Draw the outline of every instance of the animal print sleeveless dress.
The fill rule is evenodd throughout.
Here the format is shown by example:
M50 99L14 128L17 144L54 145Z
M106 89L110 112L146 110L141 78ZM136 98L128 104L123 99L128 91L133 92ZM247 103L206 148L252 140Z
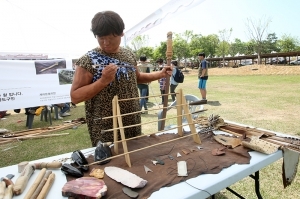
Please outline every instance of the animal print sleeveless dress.
M87 125L93 147L97 145L98 141L105 142L113 142L113 131L105 132L101 133L101 130L113 129L113 119L97 119L100 118L112 116L112 101L115 95L118 95L118 99L133 98L139 97L137 85L137 80L135 68L119 67L117 72L115 81L114 81L102 90L95 96L92 99L85 101L85 108ZM99 48L94 49L83 56L76 62L76 66L82 67L94 75L93 82L100 78L101 78L101 72L104 66L109 64L107 63L112 63L131 66L136 66L137 64L134 54L129 50L120 47L120 51L118 53L108 54L103 51ZM119 102L121 114L139 111L139 99L135 100L128 100ZM140 113L122 117L123 126L133 125L142 123ZM128 138L141 135L141 126L136 126L138 127L125 128L125 137ZM100 65L100 68L96 69L91 65ZM118 131L118 138L120 141L120 134Z

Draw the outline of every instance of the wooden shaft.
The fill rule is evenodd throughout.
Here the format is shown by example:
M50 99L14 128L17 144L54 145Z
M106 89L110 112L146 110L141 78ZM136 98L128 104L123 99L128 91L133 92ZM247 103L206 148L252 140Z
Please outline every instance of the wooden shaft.
M235 127L239 129L248 131L249 130L261 133L264 133L268 135L269 136L274 136L277 134L269 132L268 131L262 130L255 128L246 126L245 128L245 126L241 126L236 124L230 123L227 124L230 126Z
M48 178L52 172L53 171L46 171L45 175L44 175L42 180L39 184L37 188L35 190L30 199L36 199L44 186L47 181Z
M114 144L118 139L118 133L117 129L118 125L117 117L113 117L113 126L114 130L113 131L114 135L113 133L114 137ZM117 114L117 109L118 103L117 99L118 100L117 96L114 96L113 100L112 101L112 106L113 116L116 116ZM114 146L114 151L117 155L119 153L118 150L118 145L117 142Z
M233 132L233 131L228 130L221 127L220 130L231 134L239 137L242 136L241 134Z
M124 99L118 99L119 103L121 101L127 101L132 100L145 98L149 98L163 96L172 95L169 93L167 94L153 95L149 96L151 95L143 97L128 98Z
M117 155L107 158L103 160L94 162L87 165L83 165L85 166L89 166L93 165L98 164L101 162L112 159L126 155L136 152L149 148L163 144L167 143L181 139L191 136L194 136L194 134L188 134L190 135L186 135L178 138L174 138L174 139L162 142L155 144L145 147L134 150L127 152ZM136 136L135 138L137 138Z
M38 199L45 199L49 191L52 186L55 179L55 175L56 174L52 173L47 180L40 193L37 198Z
M39 173L39 174L32 185L27 193L24 198L25 199L30 199L36 189L42 180L46 172L46 170L44 167Z
M148 109L148 111L153 111L158 110L167 109L171 107L180 107L178 106L182 107L183 104L179 104L179 102L177 105L171 106L160 108L156 108ZM116 113L116 115L104 117L102 118L97 118L93 120L105 119L109 119L119 117L120 115L118 115ZM142 111L135 111L137 112L132 112L124 114L121 115L121 116L133 115L134 114L144 112ZM194 113L203 112L201 111L205 111L208 109L203 109L205 110L201 110L193 112Z
M24 169L20 175L17 179L13 188L14 191L13 191L15 195L19 195L22 194L28 183L28 181L33 173L35 169L33 165L32 164L28 164Z
M34 163L35 168L37 169L41 169L45 168L54 169L61 168L62 164L61 162L42 162L38 163Z
M159 121L163 121L176 118L180 118L180 117L189 115L191 113L187 113L180 115L167 118L155 120L156 121L151 121L138 124L126 126L114 128L100 131L103 132L115 131L113 130L117 129L122 129L129 128L137 126L145 125L146 124L155 123Z
M181 127L189 125L189 123L185 123L187 124L183 124L175 127L169 128L165 130L160 131L152 133L150 133L142 135L129 138L126 138L126 141L135 139L145 137L151 135L149 136L154 135L158 133L165 132L170 130L177 129L179 127ZM116 143L123 142L121 141L123 140L118 140L113 143Z
M167 65L169 66L171 65L171 61L173 53L172 48L172 32L168 32L167 35L167 49L166 53L167 61ZM170 81L170 77L168 76L166 77L165 88L165 94L169 94ZM164 99L163 107L167 107L168 105L168 95L164 95L166 96L161 96L165 98ZM165 127L165 121L163 121L162 120L161 125L159 130L163 130ZM162 116L162 118L166 118L167 110L165 109L163 109Z
M6 188L3 199L12 199L13 195L13 185L10 185Z

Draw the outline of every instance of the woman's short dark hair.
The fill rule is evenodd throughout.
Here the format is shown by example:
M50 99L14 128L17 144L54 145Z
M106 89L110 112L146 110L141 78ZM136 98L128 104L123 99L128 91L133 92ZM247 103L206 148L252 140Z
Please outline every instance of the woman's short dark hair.
M98 12L93 18L91 22L91 31L93 32L94 36L106 36L112 34L115 36L121 36L125 27L124 23L121 17L116 13L112 11L104 11L102 12Z
M146 61L147 59L147 57L145 56L140 56L140 61Z

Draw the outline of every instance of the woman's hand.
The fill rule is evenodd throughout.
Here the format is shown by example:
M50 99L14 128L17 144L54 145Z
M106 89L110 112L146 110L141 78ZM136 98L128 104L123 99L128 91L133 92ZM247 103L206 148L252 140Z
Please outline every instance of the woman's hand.
M173 67L171 66L164 66L162 70L161 71L162 75L163 73L163 77L171 76L172 74Z
M102 75L100 79L98 80L101 80L104 84L108 85L110 83L115 80L115 76L118 68L115 64L110 64L106 66L102 71Z

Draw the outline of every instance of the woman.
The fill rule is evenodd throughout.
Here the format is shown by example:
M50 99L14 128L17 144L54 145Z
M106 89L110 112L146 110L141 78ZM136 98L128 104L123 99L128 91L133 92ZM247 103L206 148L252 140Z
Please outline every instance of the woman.
M112 11L104 11L96 14L92 20L91 29L99 45L98 47L90 51L81 57L76 63L76 70L70 93L72 103L76 104L85 101L86 118L92 146L96 146L98 141L105 142L113 142L113 131L101 131L114 128L112 119L100 119L104 117L112 116L112 100L116 94L119 99L133 98L139 98L137 83L146 83L171 75L172 70L171 66L167 66L163 70L151 73L140 73L137 69L137 63L134 54L129 50L120 46L121 40L125 26L121 17L116 13ZM121 114L135 112L140 110L139 99L134 100L119 101ZM141 123L141 117L140 113L122 116L123 126L133 125ZM141 135L141 127L138 126L124 129L126 138ZM120 139L120 134L117 138Z

